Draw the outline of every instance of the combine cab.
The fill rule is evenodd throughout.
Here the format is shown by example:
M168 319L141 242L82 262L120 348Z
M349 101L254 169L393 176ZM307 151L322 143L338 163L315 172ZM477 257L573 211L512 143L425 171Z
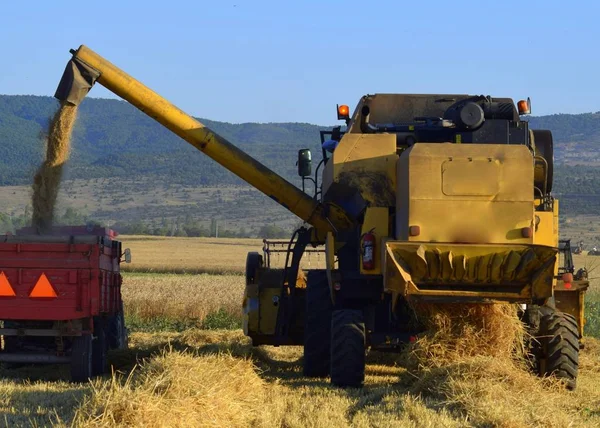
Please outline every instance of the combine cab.
M286 265L281 269L270 269L257 252L248 254L244 306L244 331L255 344L304 345L304 373L309 376L330 376L334 385L356 387L363 385L366 348L397 350L419 332L406 309L413 301L483 304L509 302L525 305L524 320L540 343L535 352L539 374L562 377L570 387L576 386L579 327L576 317L556 309L554 292L558 273L558 201L552 196L553 160L552 134L548 131L532 130L522 116L530 113L529 101L458 94L375 94L362 97L353 112L345 105L338 106L338 116L347 126L321 132L322 157L313 173L312 156L308 149L298 150L298 175L314 184L315 192L310 196L251 157L83 45L73 53L55 97L77 105L96 81L120 96L305 221L306 226L297 230L290 242ZM304 282L298 282L301 258L309 246L325 248L327 269L309 271Z

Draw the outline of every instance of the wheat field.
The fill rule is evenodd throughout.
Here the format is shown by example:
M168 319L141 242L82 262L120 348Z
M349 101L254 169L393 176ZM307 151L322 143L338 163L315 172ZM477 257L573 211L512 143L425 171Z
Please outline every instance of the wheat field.
M132 255L132 262L128 264L122 264L122 269L127 272L162 273L201 273L224 274L242 274L245 270L245 263L248 252L258 252L263 255L263 241L259 239L213 238L188 238L124 235L118 237L123 243L124 248L130 248ZM324 267L325 261L323 254L308 254L303 258L302 266L308 268ZM271 258L271 267L283 267L285 263L285 254L273 254Z
M0 368L0 426L116 427L121 426L146 427L372 427L557 427L600 426L600 341L589 337L582 355L577 391L568 392L554 381L533 376L515 360L487 355L455 355L436 364L407 364L407 355L368 353L365 389L338 389L329 385L328 379L309 379L302 376L302 347L252 347L239 330L244 276L230 272L242 272L247 251L260 250L261 241L220 244L220 240L190 239L182 244L179 239L123 237L125 245L133 249L134 262L146 268L124 274L123 294L129 326L132 330L129 350L110 353L110 360L114 373L84 385L69 384L67 366L36 366L10 370ZM201 272L207 267L227 266L228 270L213 274L161 274L147 268L162 262L166 266L179 258L181 272ZM595 281L589 295L598 295L598 285ZM227 324L231 330L217 329ZM201 247L205 252L193 255Z
M139 326L160 327L180 330L184 328L203 327L206 317L220 313L234 320L241 320L241 305L245 283L243 275L219 275L199 274L195 275L187 274L180 275L172 274L139 274L126 274L122 290L126 317L129 324L139 330Z

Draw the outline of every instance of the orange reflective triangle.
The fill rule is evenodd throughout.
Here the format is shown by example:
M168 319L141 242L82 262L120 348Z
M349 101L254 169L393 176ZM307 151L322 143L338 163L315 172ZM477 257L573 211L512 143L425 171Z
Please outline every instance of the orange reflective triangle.
M14 290L10 284L4 272L0 272L0 297L15 297L16 295Z
M56 292L52 286L50 282L43 272L36 284L30 293L28 297L37 298L56 298L57 296Z

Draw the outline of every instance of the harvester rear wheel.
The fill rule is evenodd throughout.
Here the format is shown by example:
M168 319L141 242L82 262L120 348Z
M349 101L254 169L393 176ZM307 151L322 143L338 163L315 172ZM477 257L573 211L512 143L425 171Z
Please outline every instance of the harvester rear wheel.
M92 335L88 334L80 336L73 337L71 352L71 378L73 382L85 382L93 376L92 363Z
M577 322L573 316L562 312L553 311L542 315L540 322L539 338L538 339L541 349L538 367L540 376L554 376L563 381L568 389L575 389L578 372L579 358L579 335Z
M331 383L340 387L352 387L359 388L363 386L365 374L365 333L364 316L362 310L343 309L345 310L336 310L332 312L331 335Z
M306 310L304 332L304 355L303 370L304 376L311 377L325 377L329 375L330 369L330 357L332 305L328 281L325 271L309 271L307 275L306 306Z

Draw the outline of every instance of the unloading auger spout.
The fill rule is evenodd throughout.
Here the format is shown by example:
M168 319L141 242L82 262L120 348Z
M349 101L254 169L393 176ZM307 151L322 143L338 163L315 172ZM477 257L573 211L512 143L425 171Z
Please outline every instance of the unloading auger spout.
M76 105L82 101L93 85L97 82L130 103L242 179L265 194L314 227L321 237L325 232L343 228L349 221L345 213L335 207L326 207L274 172L195 119L178 108L165 99L82 44L76 51L72 50L73 57L68 63L55 95L60 100Z

